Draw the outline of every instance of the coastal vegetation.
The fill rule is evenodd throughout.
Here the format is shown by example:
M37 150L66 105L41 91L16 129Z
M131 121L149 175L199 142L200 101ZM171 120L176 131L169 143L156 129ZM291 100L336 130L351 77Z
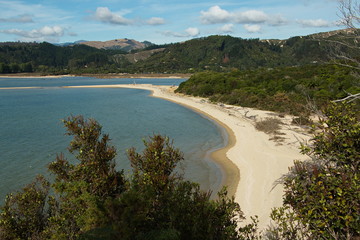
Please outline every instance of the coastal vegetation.
M321 65L312 65L288 67L276 68L262 68L254 70L240 71L236 70L228 73L210 72L197 73L192 76L185 82L181 83L179 87L176 91L178 92L197 96L206 97L215 102L221 102L236 105L293 114L294 115L309 115L314 110L312 104L316 104L319 109L330 101L345 97L350 93L354 94L360 91L360 82L358 76L359 72L347 67L331 64L323 64Z
M270 239L360 239L360 174L359 170L360 156L360 117L354 110L354 105L346 103L330 104L326 110L322 119L314 128L315 134L311 143L302 146L302 153L310 156L308 161L295 161L289 172L278 181L284 186L283 207L274 209L271 216L275 223L269 230L267 234Z
M360 126L359 99L359 43L347 36L333 54L343 59L335 64L328 63L333 59L326 53L332 43L339 43L339 38L345 34L341 31L336 33L279 40L260 41L256 39L246 40L224 36L213 36L165 46L163 51L158 51L146 59L132 63L121 56L125 53L96 50L85 46L57 47L47 43L35 44L16 44L0 46L0 73L28 72L61 73L152 72L199 72L178 87L178 92L206 97L216 101L299 115L299 119L306 117L316 108L320 121L312 123L313 137L310 142L302 145L301 152L310 158L305 161L294 160L294 165L277 183L284 186L283 206L273 209L270 217L272 222L262 233L257 230L257 216L250 216L250 223L244 224L245 217L233 196L227 196L226 188L221 189L216 199L210 199L211 193L200 190L199 185L186 180L176 171L176 167L183 159L183 155L166 136L154 135L144 140L145 149L140 154L134 148L128 149L128 157L134 172L129 175L117 169L115 163L116 149L110 145L108 135L102 133L100 124L94 120L85 120L81 115L63 120L68 135L74 136L68 149L76 158L69 160L61 153L48 167L53 179L48 180L43 176L39 176L20 191L7 195L4 205L0 207L0 239L154 239L226 239L311 240L318 239L355 240L360 239ZM280 122L273 119L266 119L256 125L259 130L271 133L278 131ZM343 0L341 5L346 17L346 10L350 13L347 24L353 28L352 1ZM348 51L349 42L358 44L350 47L354 51ZM355 33L358 39L358 29Z
M102 134L100 124L94 120L86 120L81 116L71 117L63 121L69 135L73 136L69 149L76 159L67 160L62 153L48 167L53 176L51 182L43 176L38 176L35 180L20 191L7 195L0 214L0 238L5 239L300 239L357 239L360 235L360 207L359 203L360 195L359 157L360 153L360 120L354 109L354 104L344 103L333 103L325 111L321 121L314 126L314 135L312 143L302 145L302 152L311 158L305 162L295 161L295 165L278 182L284 186L284 205L273 210L271 215L272 223L265 231L258 233L256 216L250 217L251 221L247 224L239 206L223 187L214 200L210 198L210 192L201 191L198 184L185 180L176 170L176 165L183 160L183 155L168 138L160 135L154 135L144 140L144 149L140 154L134 148L128 149L128 155L133 171L131 175L127 175L121 170L117 169L114 160L117 151L109 144L110 139L107 134Z
M245 239L253 234L251 230L254 223L238 229L238 225L244 218L239 206L232 197L228 197L226 188L222 189L215 200L210 199L211 192L201 191L198 184L183 179L182 175L175 171L177 164L183 160L183 155L168 138L160 135L154 135L144 140L145 149L140 154L133 148L128 150L128 156L134 173L128 177L123 171L116 169L114 159L117 151L109 144L109 136L101 132L101 126L94 120L85 120L81 115L64 120L64 125L67 129L67 134L73 136L69 149L70 153L74 154L76 160L67 160L63 154L58 155L55 161L50 163L48 168L53 177L53 182L46 180L44 176L38 176L35 180L20 191L8 195L5 200L5 204L1 207L0 220L0 239L7 239Z

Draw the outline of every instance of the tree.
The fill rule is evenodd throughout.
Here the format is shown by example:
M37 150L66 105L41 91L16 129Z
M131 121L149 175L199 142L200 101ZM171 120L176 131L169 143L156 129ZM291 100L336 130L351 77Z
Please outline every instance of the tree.
M360 69L360 60L357 56L360 50L359 40L360 40L359 30L360 24L360 3L356 0L339 0L340 22L343 26L347 27L347 33L340 38L330 41L334 44L331 45L333 51L332 52L335 59L341 61L335 61L339 64L347 66L356 69Z
M74 136L70 144L69 151L74 154L80 162L75 165L70 163L65 159L63 154L57 156L56 161L49 164L49 169L55 176L54 189L60 196L58 204L57 214L52 220L53 226L52 230L54 234L68 239L77 238L80 234L95 228L103 227L109 224L109 220L106 216L105 206L106 202L120 195L125 189L126 181L122 171L116 171L114 159L116 155L116 151L114 147L108 145L109 139L108 134L102 135L101 130L102 128L99 123L92 119L86 120L81 116L75 116L64 120L64 124L67 129L67 134Z
M352 29L356 29L359 27L360 23L360 3L356 0L339 0L340 5L339 7L341 15L341 23L346 26Z
M182 177L174 172L176 165L184 159L183 155L178 149L174 148L173 143L169 139L159 135L155 135L150 137L149 141L144 141L145 148L142 154L137 153L135 148L128 149L128 157L134 172L134 182L140 185L143 184L153 186L157 194L160 194L168 189L170 189L172 184Z
M239 205L234 201L234 197L228 198L226 188L219 192L218 198L214 200L210 199L211 192L201 190L199 185L183 179L182 175L176 172L176 167L183 159L183 155L168 138L160 135L155 135L144 141L145 149L141 155L133 148L128 151L128 156L134 171L130 179L126 180L122 171L116 171L114 159L116 153L115 148L109 145L109 136L102 133L100 124L93 119L86 120L81 116L75 116L64 120L64 124L67 129L67 134L73 136L69 149L70 153L74 154L78 162L73 164L65 158L63 154L58 155L55 161L49 164L49 171L54 174L54 181L51 185L42 175L18 193L8 195L0 214L0 239L125 239L175 239L207 239L222 240L245 239L256 239L257 221L239 228L239 224L244 218Z
M138 153L134 149L130 149L128 153L134 172L130 188L116 200L111 207L113 220L118 236L123 239L241 239L246 234L251 235L256 227L252 225L241 228L241 233L237 231L239 222L244 218L239 206L232 198L227 198L227 192L224 188L218 195L218 200L210 200L210 192L201 191L199 185L185 180L175 171L177 164L183 160L183 154L173 146L169 139L160 135L154 135L144 142L145 148L142 154Z
M4 206L1 207L0 220L0 239L45 239L46 237L45 231L48 226L48 220L52 215L51 210L51 201L48 202L48 196L50 187L50 183L42 176L38 176L34 181L23 188L22 191L7 195ZM47 202L50 207L46 207Z
M325 118L321 120L313 138L311 145L304 145L301 151L312 159L304 162L297 161L287 174L280 180L285 189L284 198L284 209L278 209L273 212L274 219L279 223L286 223L290 226L289 222L297 223L298 228L281 232L296 233L307 231L311 235L304 239L352 239L360 236L360 173L359 169L360 157L360 124L359 117L354 110L352 105L345 103L333 103L324 113ZM279 216L279 211L289 215L282 220Z

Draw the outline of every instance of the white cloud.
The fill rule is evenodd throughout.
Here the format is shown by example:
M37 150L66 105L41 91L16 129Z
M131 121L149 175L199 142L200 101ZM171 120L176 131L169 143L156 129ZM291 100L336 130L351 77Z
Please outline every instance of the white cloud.
M200 19L201 23L206 24L218 24L225 23L248 24L267 24L275 26L287 24L287 20L283 16L279 15L270 15L262 11L256 10L240 11L236 11L230 12L223 9L216 5L216 6L211 7L206 11L201 11L200 14L201 14Z
M267 23L270 25L275 26L279 26L284 25L288 23L288 20L283 17L284 16L279 15L276 15L272 16L272 17L268 19Z
M255 10L250 10L248 11L235 13L234 15L234 19L236 23L263 23L269 20L270 19L268 15L261 11Z
M152 25L160 25L165 24L165 20L162 18L157 17L153 17L146 21L147 24Z
M95 19L105 23L107 23L119 25L128 25L132 24L132 21L128 19L125 18L119 14L114 13L109 10L109 8L105 7L98 7L95 12L94 17Z
M260 25L246 24L245 23L244 28L250 33L257 33L261 31L261 27Z
M25 30L16 29L0 30L0 33L10 34L20 36L22 37L21 41L43 41L54 42L58 42L60 37L64 36L65 30L63 27L59 26L44 26L44 27L27 31Z
M23 23L29 23L33 22L32 16L27 14L22 14L24 15L20 15L15 17L4 18L0 18L0 22L6 22Z
M207 24L211 24L224 23L229 22L232 18L233 16L234 15L229 12L220 8L218 5L212 7L207 11L201 11L201 16L200 18L202 23Z
M219 31L223 33L232 33L233 31L234 24L227 24L223 25L223 26L219 28Z
M194 28L190 27L185 30L185 33L181 33L169 31L162 32L162 34L166 36L179 37L195 37L199 35L200 34L200 30L198 28Z
M187 33L188 37L194 37L199 35L200 33L199 29L198 28L194 28L190 27L191 28L188 28L184 31Z
M47 26L45 26L39 29L35 29L28 31L16 29L2 30L1 32L9 34L19 35L20 36L28 38L32 38L37 39L35 38L50 37L60 37L64 35L64 30L62 27L58 26L51 26L53 27Z
M304 27L328 27L332 25L332 24L325 20L321 19L318 19L314 20L298 20L297 22L303 26Z

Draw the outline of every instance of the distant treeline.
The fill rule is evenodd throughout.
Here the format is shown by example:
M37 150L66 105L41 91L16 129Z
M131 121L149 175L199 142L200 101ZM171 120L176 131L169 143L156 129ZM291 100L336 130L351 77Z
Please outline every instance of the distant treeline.
M111 68L112 61L110 56L114 54L122 54L125 52L118 50L103 50L90 47L83 45L78 45L63 47L53 45L49 43L44 42L42 43L16 43L6 44L4 43L0 45L0 73L36 72L41 72L53 74L57 74L82 72L105 71Z
M254 70L240 71L233 71L228 73L210 72L204 72L195 74L187 81L182 83L176 91L197 96L208 97L213 101L244 106L293 114L297 115L306 113L308 115L311 109L309 105L314 104L320 107L332 100L343 98L349 93L356 93L360 92L360 80L358 76L359 72L355 72L351 68L330 64L325 64L321 65L310 65L294 67L266 68L262 68Z
M112 50L98 49L82 45L77 45L61 47L46 43L0 43L0 73L35 72L42 72L51 74L82 73L190 73L205 71L229 72L235 69L240 70L245 70L261 68L269 68L304 65L321 63L330 61L328 49L332 49L331 43L343 37L344 33L340 32L328 36L316 37L312 36L300 37L294 37L287 40L272 40L244 39L227 36L212 36L190 40L185 42L161 45L153 45L142 50L137 50L132 53L156 49L165 49L161 51L157 51L148 57L131 62L125 57L126 52L119 50ZM357 51L352 53L355 57L360 55ZM346 37L351 40L351 35Z

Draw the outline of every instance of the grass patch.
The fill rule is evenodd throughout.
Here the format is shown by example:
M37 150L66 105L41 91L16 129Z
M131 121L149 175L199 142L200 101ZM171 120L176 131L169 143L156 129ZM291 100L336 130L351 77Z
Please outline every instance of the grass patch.
M295 124L301 126L307 125L305 126L310 126L314 123L313 122L308 116L298 116L300 117L296 117L292 119L292 124Z
M281 128L282 123L281 120L274 118L266 118L266 119L255 123L255 128L259 131L266 132L264 133L271 134L278 134L278 132Z

